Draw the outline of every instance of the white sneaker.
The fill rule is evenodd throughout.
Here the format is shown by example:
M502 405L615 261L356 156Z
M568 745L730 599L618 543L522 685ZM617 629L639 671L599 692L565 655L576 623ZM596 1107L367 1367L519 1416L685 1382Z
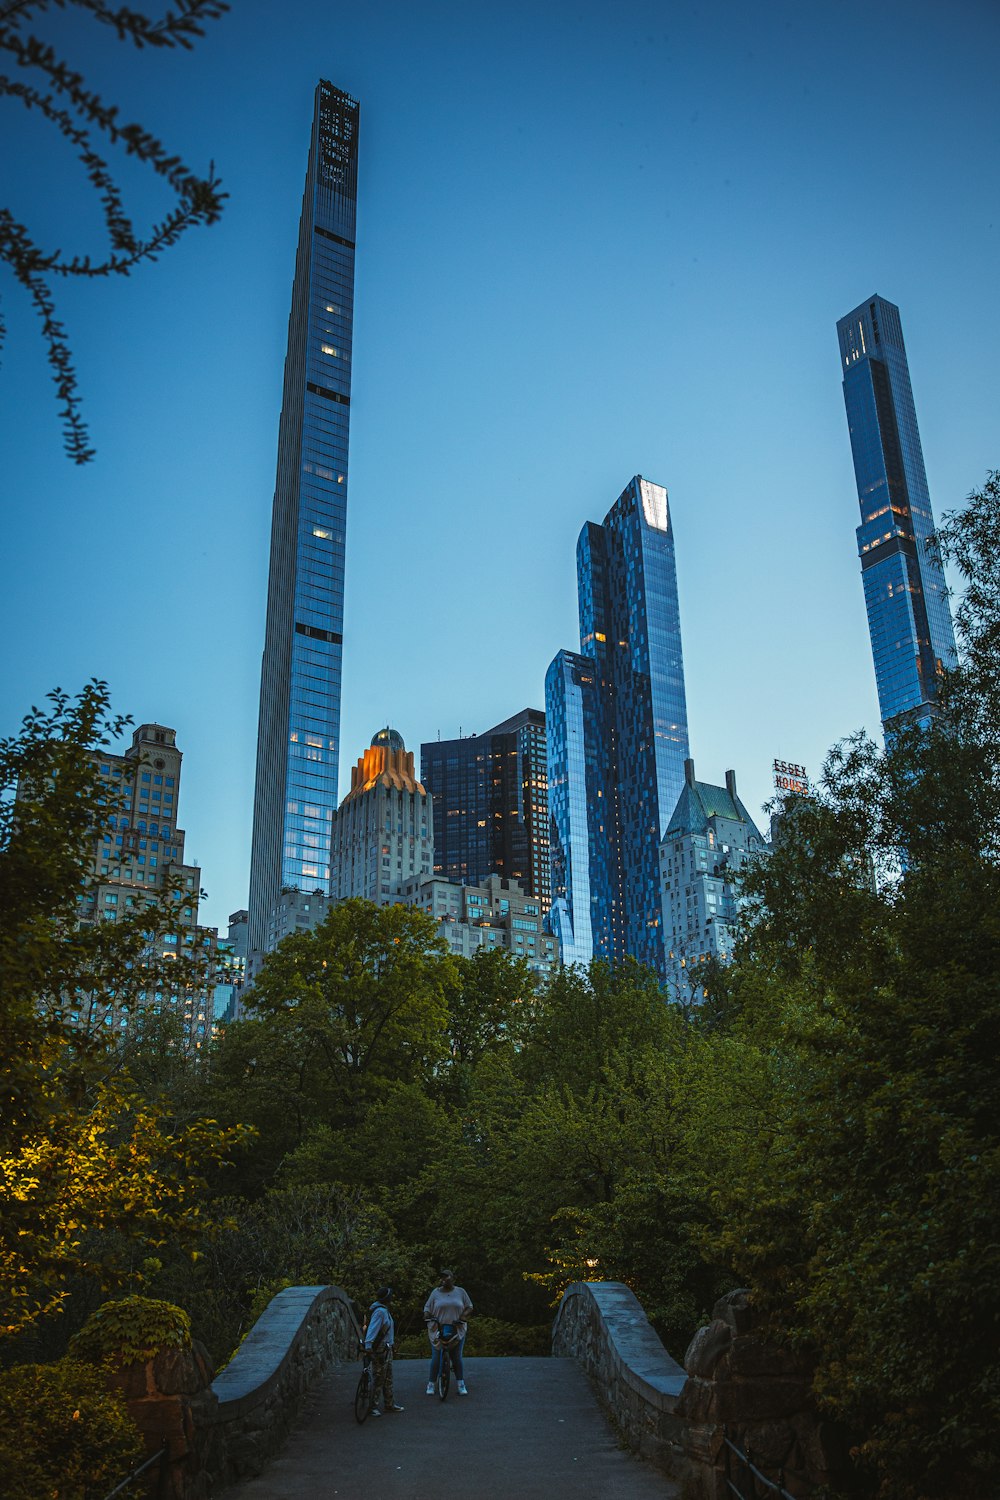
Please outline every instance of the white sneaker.
M435 1386L434 1382L429 1381L426 1386L426 1390L425 1394L430 1396L435 1394Z
M377 1418L381 1416L382 1414L381 1410L377 1407L373 1407L370 1412L369 1415Z
M459 1380L457 1383L457 1388L459 1395L466 1396L469 1394L464 1380Z

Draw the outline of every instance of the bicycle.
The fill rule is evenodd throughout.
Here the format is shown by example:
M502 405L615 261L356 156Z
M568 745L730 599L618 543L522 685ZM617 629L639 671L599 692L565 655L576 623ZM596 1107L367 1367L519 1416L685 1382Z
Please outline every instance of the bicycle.
M364 1423L373 1408L375 1397L375 1378L373 1368L373 1357L371 1351L365 1350L362 1353L362 1369L355 1395L354 1404L355 1417L358 1424Z
M461 1337L457 1326L449 1324L441 1325L435 1323L439 1336L437 1350L440 1356L438 1372L435 1382L436 1393L441 1401L446 1400L449 1390L452 1366L453 1352L460 1347Z

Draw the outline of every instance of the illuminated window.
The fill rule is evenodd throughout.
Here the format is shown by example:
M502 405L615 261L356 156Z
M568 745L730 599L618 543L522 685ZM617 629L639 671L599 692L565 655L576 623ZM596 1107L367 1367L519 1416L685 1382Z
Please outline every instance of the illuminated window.
M313 536L323 539L332 539L333 533L328 529L318 526L314 526L312 529Z

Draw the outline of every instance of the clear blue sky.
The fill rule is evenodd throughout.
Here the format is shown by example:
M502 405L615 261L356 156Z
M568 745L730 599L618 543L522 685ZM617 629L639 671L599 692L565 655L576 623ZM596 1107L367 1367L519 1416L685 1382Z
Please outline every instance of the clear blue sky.
M264 604L284 344L314 84L323 75L361 99L362 121L341 776L386 719L408 742L480 730L543 698L544 671L558 648L578 646L574 546L583 521L601 518L636 471L668 486L675 530L692 750L700 778L719 782L729 766L754 811L767 799L774 756L818 766L831 742L879 720L855 543L856 502L834 322L875 290L900 305L932 496L939 518L997 465L999 7L991 0L794 3L426 3L239 0L190 55L135 54L85 18L54 13L47 26L94 83L199 168L213 157L231 196L223 218L126 282L59 288L98 459L83 471L65 461L41 342L18 288L0 285L10 335L0 372L0 473L4 496L2 733L50 688L107 677L118 709L174 726L185 755L180 817L210 896L203 914L218 924L246 901ZM71 159L8 102L3 110L0 193L48 245L99 250L99 219ZM131 166L123 179L148 217L166 208Z

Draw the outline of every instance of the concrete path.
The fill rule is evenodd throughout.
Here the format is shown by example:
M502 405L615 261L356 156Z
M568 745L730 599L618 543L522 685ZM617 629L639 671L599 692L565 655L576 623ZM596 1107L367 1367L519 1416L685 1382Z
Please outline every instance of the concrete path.
M446 1402L425 1395L427 1362L399 1360L394 1367L395 1398L406 1410L356 1424L352 1402L360 1367L340 1367L316 1390L286 1446L261 1475L232 1489L233 1500L481 1500L677 1500L680 1487L620 1447L580 1366L569 1358L470 1358L465 1361L469 1397L458 1397L454 1384Z

